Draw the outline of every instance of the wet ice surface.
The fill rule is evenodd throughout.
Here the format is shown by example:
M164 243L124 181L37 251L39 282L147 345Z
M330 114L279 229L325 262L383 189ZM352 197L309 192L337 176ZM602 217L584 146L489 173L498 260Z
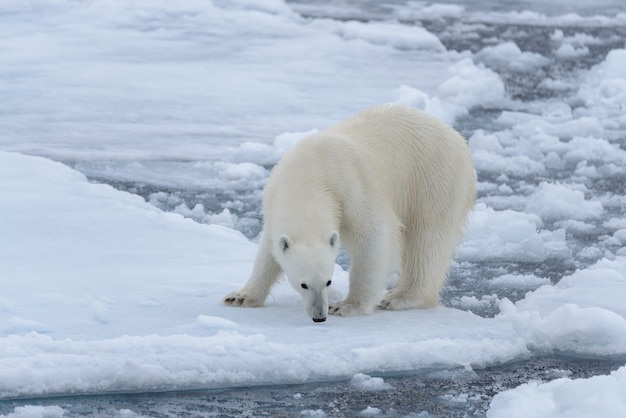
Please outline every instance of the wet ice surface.
M362 415L484 416L494 395L527 382L604 375L624 365L623 310L611 299L599 310L592 294L585 305L585 277L600 271L612 280L624 262L596 264L601 258L622 260L625 253L626 122L623 117L626 22L620 2L589 2L572 15L530 1L517 13L486 1L462 7L452 4L380 7L374 1L358 8L354 2L292 3L304 16L315 17L307 27L279 1L204 10L205 5L140 7L131 13L105 8L100 11L109 21L92 33L75 20L63 29L75 40L76 31L102 41L101 33L130 35L128 45L147 47L143 56L131 47L100 51L90 59L79 60L82 46L69 43L37 55L46 65L31 65L29 51L41 52L28 22L9 33L26 47L13 51L1 72L7 91L0 148L63 161L96 182L138 195L160 210L177 213L202 224L218 224L237 230L255 242L261 227L260 201L269 170L288 146L312 129L320 129L364 107L386 101L400 101L426 109L454 125L469 140L478 170L478 203L465 241L461 246L441 303L456 310L427 313L419 325L430 334L449 318L463 328L477 326L477 339L496 336L491 346L523 338L522 349L472 345L472 338L446 344L446 332L428 337L435 344L413 355L407 346L346 347L363 355L364 372L385 380L358 378L353 368L325 371L303 348L288 360L295 374L270 375L282 361L266 356L274 341L273 330L242 313L209 308L219 296L205 289L207 279L194 281L199 272L211 275L219 289L233 287L220 274L236 274L244 282L254 250L226 233L189 232L188 261L245 266L180 271L180 285L170 287L154 269L158 282L129 283L128 292L81 285L79 276L62 279L76 280L77 294L66 297L56 291L21 300L18 274L0 296L0 330L7 361L0 375L0 414L65 416L260 415L347 416ZM260 315L290 327L296 341L309 341L297 320L298 302L289 291L278 290L276 298ZM68 189L76 194L101 196L108 211L119 203L143 214L123 225L145 235L142 219L162 218L128 199L100 190ZM321 383L228 390L167 392L168 388L184 388L190 380L209 387L281 381L288 383L319 379ZM158 390L166 393L37 399L44 394L115 392L120 386L132 392ZM248 19L258 24L253 35L238 31L220 48L219 32L231 33L221 20L222 13L235 27ZM159 256L133 252L131 256L156 265L186 243L171 242ZM552 307L551 293L570 289L580 306ZM65 4L59 0L33 19L45 25ZM206 236L225 245L213 258L199 247ZM163 59L158 44L175 40L185 46ZM45 315L74 304L82 310L59 315L60 324ZM120 249L148 246L130 232ZM308 57L289 41L292 34L311 46ZM334 349L331 369L351 364ZM99 270L84 276L106 280L107 264L96 265ZM137 316L139 329L121 322L125 311ZM49 232L83 241L61 222L62 228ZM355 336L360 323L333 322ZM494 322L482 323L455 311L471 311ZM457 368L466 345L473 364ZM225 377L200 375L225 365ZM61 205L45 212L50 220L67 209ZM2 10L7 17L24 6L16 2ZM138 63L156 60L163 64L144 71ZM205 18L216 12L218 17L208 32ZM199 43L207 54L197 57L198 45L188 46L186 39ZM132 259L128 264L134 274L144 274ZM411 372L401 377L386 368ZM86 255L99 263L98 250ZM108 216L112 230L120 219ZM146 311L157 324L142 320ZM298 59L283 61L291 50ZM172 237L180 231L166 223ZM516 332L500 325L509 320ZM324 375L341 382L324 383ZM86 313L83 324L71 323ZM436 359L440 350L451 359ZM7 158L6 164L28 164ZM272 63L286 62L286 71ZM223 350L233 356L222 362ZM107 74L101 85L98 70ZM30 312L37 302L43 311ZM478 357L475 351L493 350ZM553 288L565 276L567 283Z

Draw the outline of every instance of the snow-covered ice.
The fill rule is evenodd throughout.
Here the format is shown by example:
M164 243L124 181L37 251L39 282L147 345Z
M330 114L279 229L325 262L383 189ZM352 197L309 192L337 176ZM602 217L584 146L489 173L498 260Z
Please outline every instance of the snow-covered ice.
M388 7L285 1L95 1L35 0L0 3L0 365L0 399L66 394L160 391L344 379L364 390L394 390L378 374L426 370L469 370L554 353L576 357L626 359L626 147L626 44L589 28L616 30L626 24L626 11L620 1L582 2L577 13L558 13L535 0L515 11L459 4L398 3ZM245 283L255 255L261 190L272 166L298 140L368 106L393 101L419 107L451 124L465 127L479 177L478 200L454 264L455 275L472 265L535 265L538 269L496 270L488 277L466 277L487 293L455 295L446 306L427 311L379 312L363 317L332 317L323 325L309 323L298 295L285 284L278 285L263 309L236 309L220 304L221 297ZM528 383L494 397L489 416L531 416L535 407L556 416L572 411L624 415L624 367L607 376ZM545 45L534 50L487 27L492 24L545 26ZM520 73L535 73L537 87L551 94L522 101L509 88ZM23 406L7 416L63 416L63 406ZM176 190L229 195L227 204L210 207L215 197L189 205ZM454 39L490 37L480 48L450 47ZM347 273L337 265L333 284L337 292L347 293ZM589 62L608 39L613 47L596 62ZM473 314L469 308L496 308L496 316ZM558 274L538 268L553 264L568 268ZM568 70L566 77L549 71L554 62ZM381 413L380 405L371 405L362 415ZM324 411L310 410L302 415L324 416ZM145 199L129 192L143 188ZM119 416L135 416L131 410L121 410Z
M607 376L597 376L586 379L575 379L561 378L547 383L533 382L526 383L515 389L509 390L496 395L491 404L491 408L486 417L491 418L504 417L508 418L561 417L618 417L626 415L626 367L623 367Z
M489 320L464 311L444 308L429 311L379 312L369 317L331 318L330 326L316 326L306 317L299 296L286 285L278 287L264 309L235 309L220 304L221 297L247 280L256 247L236 231L219 226L198 224L177 214L163 213L138 197L98 184L91 184L81 174L61 164L37 157L1 152L3 233L2 237L3 299L0 357L0 392L4 397L75 392L129 391L232 386L348 377L365 370L398 371L434 366L477 366L528 356L527 346L514 331L511 322ZM347 275L338 269L334 282L344 295L347 290Z

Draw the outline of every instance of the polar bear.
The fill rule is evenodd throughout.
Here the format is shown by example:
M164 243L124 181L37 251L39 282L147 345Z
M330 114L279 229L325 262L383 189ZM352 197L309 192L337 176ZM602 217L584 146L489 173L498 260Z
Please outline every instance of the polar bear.
M223 301L226 305L252 307L263 305L272 287L284 272L294 288L302 295L308 315L316 322L325 322L328 313L342 315L369 314L377 306L391 310L436 307L439 301L439 293L445 282L449 265L474 201L476 179L471 155L465 141L456 131L419 110L401 105L385 105L366 110L332 127L304 139L286 153L272 171L264 192L264 224L258 251L251 276L242 289L226 296ZM344 301L329 305L328 294L336 259L342 245L351 259L348 294ZM399 268L398 284L382 297L387 276Z

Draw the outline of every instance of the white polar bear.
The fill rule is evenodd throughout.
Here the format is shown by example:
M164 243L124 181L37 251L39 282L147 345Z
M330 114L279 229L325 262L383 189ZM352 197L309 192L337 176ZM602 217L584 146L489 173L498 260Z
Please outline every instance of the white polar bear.
M326 321L327 314L351 315L371 313L378 303L382 309L397 310L438 306L440 291L445 282L449 265L475 197L475 173L470 152L464 139L454 130L419 110L399 105L386 105L366 110L332 127L304 139L286 153L273 170L265 188L264 203L264 227L252 275L242 289L225 297L224 304L251 307L263 305L271 289L284 271L291 284L303 297L308 315L316 322ZM341 244L345 247L351 260L348 295L344 301L329 306L327 292ZM400 274L397 285L381 299L387 275L399 266Z

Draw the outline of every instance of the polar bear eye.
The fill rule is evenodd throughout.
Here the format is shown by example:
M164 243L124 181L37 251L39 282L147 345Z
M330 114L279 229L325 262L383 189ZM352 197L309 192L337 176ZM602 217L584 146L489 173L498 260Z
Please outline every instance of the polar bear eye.
M301 286L301 288L306 290L308 289L308 285L304 283L302 283Z
M329 287L332 283L331 279L330 281L329 279L326 284L327 287Z

